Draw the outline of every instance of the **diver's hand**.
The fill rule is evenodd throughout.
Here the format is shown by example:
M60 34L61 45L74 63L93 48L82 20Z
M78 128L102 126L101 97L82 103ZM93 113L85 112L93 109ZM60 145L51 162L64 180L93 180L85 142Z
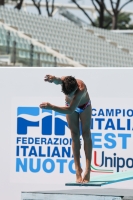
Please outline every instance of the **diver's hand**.
M51 104L48 102L45 102L41 103L39 107L42 109L52 109L52 104Z
M44 77L44 81L51 83L54 83L55 79L56 80L55 76L50 75L47 75Z

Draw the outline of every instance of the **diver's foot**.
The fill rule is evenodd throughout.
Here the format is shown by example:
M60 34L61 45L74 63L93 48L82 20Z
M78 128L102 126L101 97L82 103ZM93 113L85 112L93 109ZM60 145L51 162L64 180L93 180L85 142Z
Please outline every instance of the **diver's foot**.
M86 183L90 181L90 170L86 170L83 177L83 181L81 182Z
M83 171L81 167L79 170L76 170L76 183L82 183L82 176L81 175Z

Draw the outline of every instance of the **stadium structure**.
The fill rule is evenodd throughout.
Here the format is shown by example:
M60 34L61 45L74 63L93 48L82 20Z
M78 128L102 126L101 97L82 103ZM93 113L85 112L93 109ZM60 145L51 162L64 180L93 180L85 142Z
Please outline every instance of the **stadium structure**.
M0 5L0 66L15 66L48 67L133 67L133 36L117 33L107 30L94 27L90 25L79 26L72 22L65 20L58 19L34 14L23 11L19 11L16 9L8 8Z

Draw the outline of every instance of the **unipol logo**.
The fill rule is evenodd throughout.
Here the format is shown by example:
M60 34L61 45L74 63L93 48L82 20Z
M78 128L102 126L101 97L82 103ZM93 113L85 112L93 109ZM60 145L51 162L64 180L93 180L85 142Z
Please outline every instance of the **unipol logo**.
M65 128L68 127L68 124L67 124L65 115L54 111L45 109L41 109L38 107L18 107L17 110L17 134L20 135L27 135L28 133L28 128L33 127L40 127L41 125L41 134L44 135L52 135L53 131L54 133L54 134L58 136L65 135ZM53 129L54 127L54 131Z

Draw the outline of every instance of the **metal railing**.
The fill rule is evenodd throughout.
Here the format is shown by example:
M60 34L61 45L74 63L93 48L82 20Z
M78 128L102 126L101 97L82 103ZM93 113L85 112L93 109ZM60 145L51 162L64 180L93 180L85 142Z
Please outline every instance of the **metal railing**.
M42 65L42 63L50 63L50 62L43 61L42 62L40 58L42 53L42 55L44 55L43 53L35 51L35 47L32 43L30 44L29 45L29 50L26 50L22 48L18 47L18 42L16 40L12 40L10 31L7 31L6 34L6 41L5 45L3 42L3 47L1 44L0 54L3 55L11 55L11 59L10 62L14 65L16 65L17 61L18 63L22 63L25 66L29 66L31 67L36 66L41 67ZM30 57L25 59L19 56L20 51L21 52L25 53L29 53ZM53 68L54 67L57 67L57 59L54 55L53 58L53 62L52 61L51 64L53 63ZM34 55L37 54L37 58L35 60ZM51 56L53 55L47 54ZM1 39L2 41L2 38Z

